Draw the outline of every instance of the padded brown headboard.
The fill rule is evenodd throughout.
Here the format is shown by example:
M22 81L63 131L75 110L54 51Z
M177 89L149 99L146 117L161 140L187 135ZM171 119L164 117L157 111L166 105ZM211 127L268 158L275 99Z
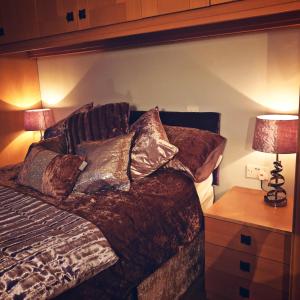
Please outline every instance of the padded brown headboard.
M161 111L160 116L162 123L166 125L188 127L202 129L211 131L215 133L220 133L220 113L214 112L173 112ZM145 111L130 111L130 124L137 120Z
M173 126L180 126L185 127L196 128L210 131L216 133L220 133L220 117L221 117L220 113L214 112L174 112L160 111L160 117L163 124ZM130 118L129 122L131 124L137 120L145 111L130 111ZM219 167L213 173L213 184L218 185L219 183Z

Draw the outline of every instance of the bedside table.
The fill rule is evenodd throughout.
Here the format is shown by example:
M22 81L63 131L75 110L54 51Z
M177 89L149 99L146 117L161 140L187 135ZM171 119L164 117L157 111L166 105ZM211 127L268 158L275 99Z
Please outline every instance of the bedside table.
M292 223L293 207L293 201L289 198L287 207L274 208L264 203L263 197L265 192L257 190L239 187L234 187L205 212L205 266L206 272L205 277L208 300L219 299L227 299L231 300L240 299L267 300L265 299L280 300L288 299Z

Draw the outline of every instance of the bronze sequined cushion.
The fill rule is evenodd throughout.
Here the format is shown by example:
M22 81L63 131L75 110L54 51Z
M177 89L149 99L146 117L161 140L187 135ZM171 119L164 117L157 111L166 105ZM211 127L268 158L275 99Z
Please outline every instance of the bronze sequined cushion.
M45 130L44 134L44 138L46 139L57 136L63 134L64 134L67 122L69 118L76 114L81 113L87 112L93 108L93 103L89 103L82 106L73 112L65 118L57 122L57 123L50 127Z
M40 146L34 146L30 151L25 160L22 168L17 178L17 182L22 185L28 186L37 190L44 194L61 199L67 197L72 190L75 183L80 172L80 168L84 162L83 158L77 155L63 155Z
M97 106L85 113L77 114L68 119L66 126L66 138L68 146L68 153L75 153L76 145L81 143L84 141L91 141L107 139L128 133L129 105L128 103L122 102L120 103L111 103Z
M226 142L226 139L218 134L203 130L191 128L172 126L164 126L168 137L171 143L178 147L179 151L173 159L165 165L166 167L184 172L196 182L200 182L206 179L213 171L218 161L224 150Z
M102 141L85 142L76 146L76 153L80 155L85 156L88 163L88 165L84 171L79 177L73 191L88 193L92 193L105 189L114 189L126 191L130 190L130 182L128 176L128 170L130 150L134 133L131 133Z
M132 180L138 180L152 173L165 164L178 152L178 148L171 143L169 141L159 116L159 112L158 108L154 108L145 113L134 123L130 126L130 131L136 131L137 135L131 154L131 159L130 172Z

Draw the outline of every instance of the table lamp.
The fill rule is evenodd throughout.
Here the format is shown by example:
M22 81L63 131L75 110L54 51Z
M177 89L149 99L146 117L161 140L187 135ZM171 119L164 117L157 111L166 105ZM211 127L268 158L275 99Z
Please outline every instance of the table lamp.
M40 109L26 110L24 113L24 129L27 131L40 131L41 137L41 141L43 138L43 131L47 128L54 124L54 122L53 113L51 109L47 108L42 108L44 109Z
M281 161L279 161L279 154L297 153L297 140L298 116L294 115L281 115L277 114L275 115L265 115L257 116L252 147L255 150L268 153L276 153L276 160L274 163L274 168L271 172L271 177L268 184L271 188L264 197L264 201L268 204L275 207L287 206L287 193L283 187L285 180L282 174L280 174L283 168L282 167Z

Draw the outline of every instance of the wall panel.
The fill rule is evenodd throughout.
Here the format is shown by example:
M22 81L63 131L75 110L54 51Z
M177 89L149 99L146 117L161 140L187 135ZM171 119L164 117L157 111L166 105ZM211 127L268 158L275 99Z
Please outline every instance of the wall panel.
M7 57L0 57L0 166L2 166L22 161L31 142L39 137L32 132L24 132L23 125L23 111L33 107L40 107L41 101L39 85L37 64L36 60L32 60L25 57L17 56L11 56Z

